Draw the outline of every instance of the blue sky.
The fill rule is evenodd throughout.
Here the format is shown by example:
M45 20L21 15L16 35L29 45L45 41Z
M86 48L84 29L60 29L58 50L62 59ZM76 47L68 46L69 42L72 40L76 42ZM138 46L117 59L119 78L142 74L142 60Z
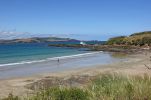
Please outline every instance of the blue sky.
M12 32L10 36L14 35L19 34L23 36L27 36L28 34L41 35L51 34L58 36L70 37L79 39L92 40L105 40L109 38L109 37L121 35L126 35L130 34L134 32L147 31L151 31L151 0L0 0L0 38L6 37L6 34L8 38L11 31ZM26 32L26 35L22 34L22 33Z

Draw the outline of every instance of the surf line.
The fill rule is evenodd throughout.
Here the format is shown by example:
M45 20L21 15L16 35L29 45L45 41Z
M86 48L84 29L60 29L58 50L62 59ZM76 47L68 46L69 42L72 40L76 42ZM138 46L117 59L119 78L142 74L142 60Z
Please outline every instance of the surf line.
M4 64L0 64L0 67L7 66L20 65L25 64L29 64L41 62L49 61L54 60L59 60L57 59L61 60L62 59L73 58L85 56L95 54L103 52L104 51L99 51L97 52L85 53L73 55L65 56L56 57L48 58L41 60L25 61L23 61L16 63L12 63Z

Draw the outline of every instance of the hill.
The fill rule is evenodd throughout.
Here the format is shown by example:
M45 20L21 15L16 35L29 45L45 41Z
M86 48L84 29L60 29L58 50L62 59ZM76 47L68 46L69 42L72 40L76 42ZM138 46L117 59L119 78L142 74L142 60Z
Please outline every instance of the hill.
M116 44L119 45L136 45L134 46L139 45L140 46L147 45L151 45L151 31L145 31L147 32L143 32L135 33L129 36L122 36L111 38L107 41L107 44L110 45Z
M42 38L38 37L35 37L31 38L20 39L6 40L0 40L0 44L13 43L34 43L47 42L51 42L54 41L52 42L57 41L79 41L77 40L68 38L64 38L52 37L44 37Z

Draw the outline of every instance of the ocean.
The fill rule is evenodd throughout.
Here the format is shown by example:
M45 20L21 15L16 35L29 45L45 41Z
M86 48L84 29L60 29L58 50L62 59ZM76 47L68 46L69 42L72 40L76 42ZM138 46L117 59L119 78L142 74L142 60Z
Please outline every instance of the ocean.
M52 47L47 45L53 43L54 44L59 42L51 42L51 43L26 43L6 44L1 44L0 47L0 79L5 79L19 77L24 77L28 76L37 75L45 73L52 73L78 69L84 68L88 68L102 65L107 64L124 61L124 59L121 59L112 57L112 54L108 52L97 52L89 51L88 49L84 48L77 48L57 47ZM79 42L60 42L60 43L64 43L75 44ZM59 62L58 60L59 58Z
M79 48L74 48L58 47L52 47L47 45L53 43L54 43L54 44L59 42L51 42L49 43L23 43L7 44L1 44L0 47L0 66L4 66L7 65L23 63L31 62L35 61L34 62L50 58L57 57L73 55L80 54L88 52L86 49L82 48L78 49ZM78 42L74 42L72 43L71 41L72 45L73 43L77 43ZM69 42L65 42L63 43L68 43ZM60 42L62 43L64 42Z

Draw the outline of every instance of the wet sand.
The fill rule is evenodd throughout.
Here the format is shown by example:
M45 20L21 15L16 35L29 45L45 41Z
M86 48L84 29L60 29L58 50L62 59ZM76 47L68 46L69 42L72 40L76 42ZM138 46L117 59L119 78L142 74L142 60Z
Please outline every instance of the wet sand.
M83 67L71 68L70 70L66 70L50 72L41 73L30 76L18 77L16 77L8 79L1 79L0 82L0 97L4 97L8 95L9 93L13 93L15 95L24 96L32 94L34 91L26 87L29 86L31 84L44 80L49 80L49 81L55 78L64 79L62 80L67 80L74 76L79 78L76 79L79 79L84 76L95 76L101 73L121 73L127 75L142 75L145 73L151 75L151 70L147 69L144 65L145 64L149 66L151 66L150 57L150 53L139 53L141 54L130 55L126 57L126 59L119 61L115 61L111 63L107 64L108 63L100 64L89 64L89 66L87 66L87 63L85 67ZM94 59L94 61L91 58L92 63L93 62L97 59ZM75 64L70 64L70 68L71 67ZM84 58L82 59L85 59L90 58L88 57ZM76 61L75 59L72 61ZM77 64L79 63L77 62L76 62ZM82 64L81 66L83 66Z
M37 61L33 63L28 63L12 65L4 66L0 66L0 79L9 79L14 78L25 77L29 76L42 74L45 73L53 73L65 71L70 70L74 70L84 68L90 68L94 66L101 65L103 65L118 62L122 61L124 59L116 58L112 57L111 53L105 52L92 52L90 53L86 53L78 55L69 56L57 57L54 59L51 58L47 60L40 60L39 62ZM59 58L59 62L58 60Z

